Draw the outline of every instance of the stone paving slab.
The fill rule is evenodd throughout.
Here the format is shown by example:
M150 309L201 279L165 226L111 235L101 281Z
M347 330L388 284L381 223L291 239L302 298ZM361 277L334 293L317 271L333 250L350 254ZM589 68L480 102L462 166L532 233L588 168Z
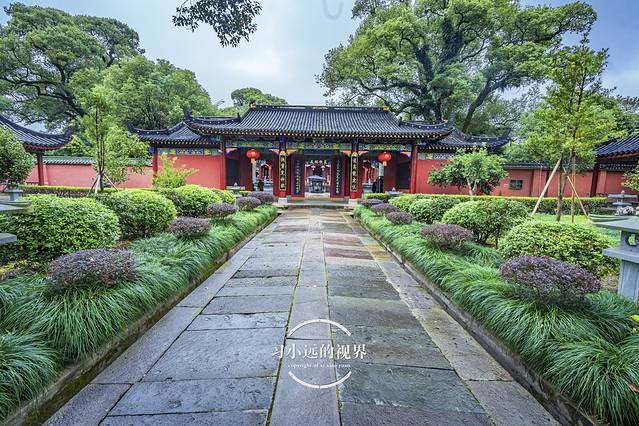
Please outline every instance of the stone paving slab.
M356 297L348 297L334 296L329 299L330 318L345 326L361 325L378 326L386 326L392 323L395 327L404 328L421 328L420 324L411 313L407 306L402 301L371 299Z
M288 321L288 313L256 313L254 314L235 314L213 315L202 315L197 317L189 326L188 330L205 330L228 329L246 329L269 328L284 328Z
M142 379L153 365L197 316L201 312L199 308L176 307L168 313L112 363L95 379L93 383L134 383Z
M454 371L450 370L356 363L352 363L347 367L337 366L337 376L341 379L349 370L353 374L348 380L339 386L340 401L346 402L407 407L442 411L484 413L484 411L473 395L463 384Z
M189 380L209 378L244 377L257 377L276 376L278 363L271 355L284 341L284 328L266 328L259 329L212 330L200 331L187 331L182 334L145 376L144 381L183 380Z
M224 288L235 287L259 287L278 286L276 287L285 286L295 286L297 281L297 277L265 277L257 278L235 278L229 279Z
M261 278L280 277L284 277L288 276L295 277L299 274L299 268L295 267L285 268L259 269L261 268L254 269L244 268L237 271L233 276L233 278Z
M349 331L353 334L347 337L342 331L333 329L333 338L336 344L347 345L365 345L366 355L363 361L367 363L444 369L452 370L451 365L424 330L415 328L403 329L391 327L350 326Z
M241 313L279 312L289 312L291 304L291 297L286 295L271 295L269 296L252 296L224 297L217 297L204 309L203 314L218 314Z
M106 426L172 426L179 425L202 426L225 426L229 425L240 426L248 426L265 425L268 412L264 410L260 411L242 411L176 414L144 415L130 416L115 416L107 417L101 425Z
M215 411L267 410L270 406L276 379L271 378L249 378L231 379L143 382L135 384L122 398L111 411L109 415L141 415L179 413L191 413Z
M471 426L492 425L492 423L484 413L476 413L445 411L428 410L384 405L364 404L345 402L341 407L341 417L343 426L368 426L372 425L387 426L399 425L404 426L459 426L466 425Z
M103 419L124 393L128 390L130 386L125 384L89 384L76 395L61 409L45 422L45 426L66 426L97 425Z
M291 286L275 286L253 287L232 286L228 286L221 289L217 294L219 296L257 296L280 295L289 295L292 297L295 287Z

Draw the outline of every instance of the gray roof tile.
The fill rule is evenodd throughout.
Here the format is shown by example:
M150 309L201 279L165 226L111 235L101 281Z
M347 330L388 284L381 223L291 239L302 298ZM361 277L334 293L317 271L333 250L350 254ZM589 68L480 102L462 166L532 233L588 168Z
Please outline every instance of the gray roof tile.
M32 130L14 123L0 114L0 126L3 126L11 130L19 141L22 142L26 150L31 151L54 150L64 147L71 140L71 132L69 131L64 134L51 134L39 132Z

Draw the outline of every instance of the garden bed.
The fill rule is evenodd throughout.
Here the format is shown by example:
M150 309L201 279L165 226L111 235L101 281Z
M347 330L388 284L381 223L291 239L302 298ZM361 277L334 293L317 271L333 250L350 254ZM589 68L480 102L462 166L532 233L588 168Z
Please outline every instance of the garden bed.
M42 422L67 401L187 294L195 288L241 246L276 217L277 211L274 206L266 205L251 211L237 212L232 218L216 223L206 237L186 241L169 234L162 234L133 242L129 249L135 256L138 274L134 281L120 284L111 288L55 293L47 292L46 276L36 273L23 274L0 284L0 308L4 311L0 323L0 328L15 336L25 336L32 345L16 345L15 353L25 356L27 364L30 359L45 361L15 368L15 375L30 374L20 387L0 386L0 413L7 413L16 406L18 397L24 404L6 420L10 424L36 424Z
M511 286L501 279L498 268L501 259L495 250L469 243L462 252L446 251L435 248L419 235L422 224L393 225L386 219L360 206L354 214L373 236L392 252L453 316L497 359L507 368L516 379L537 397L556 418L566 424L594 424L593 418L609 424L637 424L639 420L639 395L633 389L639 381L639 338L633 331L633 322L630 317L639 312L637 305L620 299L612 293L604 292L588 295L583 306L572 309L543 305L516 297Z

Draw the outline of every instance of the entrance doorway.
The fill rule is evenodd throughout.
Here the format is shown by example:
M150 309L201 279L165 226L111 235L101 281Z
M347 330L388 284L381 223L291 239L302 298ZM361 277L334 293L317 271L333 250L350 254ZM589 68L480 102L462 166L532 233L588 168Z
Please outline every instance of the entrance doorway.
M330 157L309 157L306 158L305 165L305 198L330 198L331 180L331 164Z
M316 199L340 199L345 197L345 191L349 190L345 186L347 182L345 178L347 170L346 156L342 154L327 152L310 152L312 153L294 154L291 158L290 163L290 189L289 193L293 198Z

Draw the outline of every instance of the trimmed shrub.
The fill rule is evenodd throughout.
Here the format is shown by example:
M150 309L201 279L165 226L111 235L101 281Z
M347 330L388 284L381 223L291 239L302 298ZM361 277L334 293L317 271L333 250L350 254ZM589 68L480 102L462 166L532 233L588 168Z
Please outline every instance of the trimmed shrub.
M29 213L0 218L0 231L17 235L18 241L8 245L0 246L0 258L8 260L27 260L37 262L47 262L59 256L79 250L112 247L119 238L121 231L117 216L110 210L94 200L83 198L76 199L62 198L48 195L26 197L31 204L31 208Z
M111 288L118 282L135 280L136 274L136 268L134 256L131 252L125 250L109 249L93 249L91 250L82 250L61 257L49 263L49 276L55 285L59 286L63 289L73 289L97 286Z
M381 200L381 201L386 203L390 200L390 196L389 194L381 193L368 193L363 196L364 199L376 199Z
M125 190L109 195L99 200L112 210L118 216L123 233L125 237L133 239L148 236L166 230L170 221L176 217L176 208L172 202L167 198L157 193L149 191L131 190Z
M428 196L423 194L406 194L399 196L395 197L388 202L394 205L400 210L405 212L409 212L410 207L415 201L423 199L428 198Z
M430 198L428 199L418 199L411 204L409 208L409 212L412 213L416 221L429 224L440 221L445 213L460 202L450 198Z
M178 216L198 217L202 217L206 216L208 206L212 204L222 202L222 198L213 190L197 185L186 185L181 187L172 189L163 189L159 190L160 193L170 199L174 204L177 210Z
M450 249L457 250L461 248L464 244L473 240L473 235L471 231L458 225L444 224L435 224L433 225L428 225L421 229L420 234L424 238L431 244L436 247L447 250Z
M611 241L595 229L589 226L551 222L538 222L534 221L520 224L508 232L503 239L500 251L507 258L527 255L536 256L546 256L580 266L598 275L603 275L611 271L617 262L603 255L602 250L611 246Z
M211 225L209 221L205 219L188 217L179 217L173 220L172 220L169 226L169 232L175 235L176 237L186 239L197 239L208 235L211 229Z
M370 199L365 199L361 201L360 200L360 205L364 206L364 207L369 209L373 206L384 203L380 200L378 199L372 198Z
M241 197L237 198L237 205L240 211L249 211L253 210L259 206L261 205L261 204L260 200L254 197L247 196L245 197Z
M210 189L213 191L219 196L223 203L230 204L235 204L236 198L233 192L228 190L223 190L214 188Z
M413 215L406 212L397 211L386 214L386 218L392 223L396 225L406 225L412 223L413 219Z
M472 201L461 203L456 205L446 212L442 218L442 222L450 224L457 224L472 231L476 242L484 244L490 240L494 240L495 244L499 245L499 238L506 232L518 224L526 220L528 216L528 211L524 205L516 201L500 199L494 199L492 200Z
M252 191L248 196L256 198L263 204L272 204L276 201L275 198L272 193L261 191Z
M396 212L399 211L398 208L391 204L387 203L380 203L382 204L378 204L371 206L370 210L376 214L381 215L385 215L392 212Z
M230 216L234 214L238 211L238 208L234 205L223 203L216 203L210 205L207 210L209 217L214 220L223 220Z
M531 296L545 303L553 303L561 305L573 305L582 301L584 296L589 293L596 293L601 289L601 283L597 278L584 268L548 257L542 256L520 256L508 260L502 264L500 271L502 278L511 283L518 286L525 295Z

